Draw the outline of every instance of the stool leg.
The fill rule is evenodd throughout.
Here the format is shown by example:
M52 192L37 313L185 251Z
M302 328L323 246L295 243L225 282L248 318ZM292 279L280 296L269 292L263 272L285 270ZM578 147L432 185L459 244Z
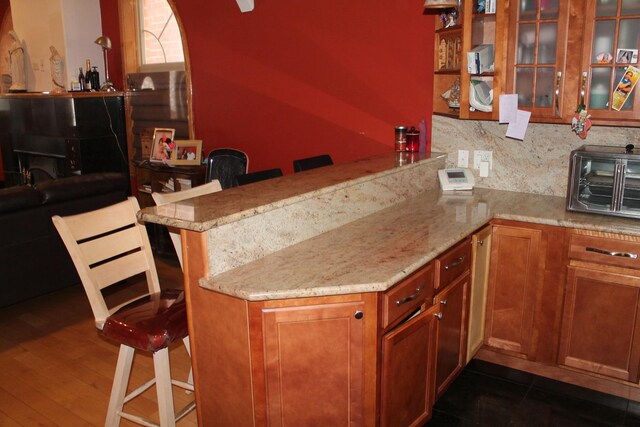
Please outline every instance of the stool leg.
M175 427L175 416L172 392L171 371L170 373L169 348L163 348L153 354L154 365L156 381L156 388L158 400L160 427Z
M105 427L115 427L119 426L121 417L119 413L122 411L130 375L135 349L125 345L121 345L120 348L110 399L105 423Z
M191 356L190 341L189 336L186 336L183 340L186 350L191 360ZM192 385L194 384L193 379L193 372L192 365L191 365L187 381L187 383Z

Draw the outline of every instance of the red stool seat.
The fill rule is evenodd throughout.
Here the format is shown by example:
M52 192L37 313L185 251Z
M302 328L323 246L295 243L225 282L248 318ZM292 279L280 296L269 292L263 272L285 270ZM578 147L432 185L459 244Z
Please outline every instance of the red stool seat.
M181 340L188 336L186 308L183 290L169 289L157 293L148 295L132 302L122 307L106 319L101 334L106 337L126 345L140 350L154 352L167 347L176 340Z

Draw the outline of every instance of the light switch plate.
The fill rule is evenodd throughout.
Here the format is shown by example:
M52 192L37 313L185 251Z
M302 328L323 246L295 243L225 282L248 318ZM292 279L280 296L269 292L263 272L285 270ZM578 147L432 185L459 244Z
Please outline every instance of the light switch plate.
M489 163L489 169L492 170L492 151L486 151L476 150L475 152L474 150L474 155L473 168L476 169L480 169L480 164L481 162L485 162Z
M458 150L458 156L457 167L462 168L468 168L469 166L469 151L467 150Z

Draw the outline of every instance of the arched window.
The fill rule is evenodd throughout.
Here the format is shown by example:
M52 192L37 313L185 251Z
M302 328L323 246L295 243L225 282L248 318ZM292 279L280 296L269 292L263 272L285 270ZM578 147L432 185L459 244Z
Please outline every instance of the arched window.
M161 68L184 69L184 57L182 41L179 27L175 16L167 0L138 0L138 35L140 56L139 61L141 70L158 68L162 64Z

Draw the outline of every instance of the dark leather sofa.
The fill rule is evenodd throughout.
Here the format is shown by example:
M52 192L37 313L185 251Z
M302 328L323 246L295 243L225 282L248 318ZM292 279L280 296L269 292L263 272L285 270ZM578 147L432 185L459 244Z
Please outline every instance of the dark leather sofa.
M42 182L34 186L18 186L0 189L0 308L66 287L81 283L70 258L51 220L52 215L65 216L93 210L124 200L129 195L129 179L126 173L91 173Z

